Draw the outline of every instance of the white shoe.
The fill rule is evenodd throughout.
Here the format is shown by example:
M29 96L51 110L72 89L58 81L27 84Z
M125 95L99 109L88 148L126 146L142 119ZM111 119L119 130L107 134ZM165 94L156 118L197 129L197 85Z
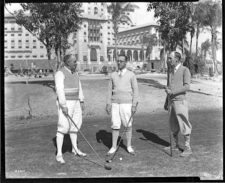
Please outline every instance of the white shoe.
M130 146L128 147L127 148L128 153L132 154L130 155L135 155L135 153L134 149Z
M107 153L107 155L111 155L115 153L116 149L117 148L112 147Z
M65 164L65 162L61 154L60 156L56 156L56 161L60 163L61 164Z
M76 150L74 149L73 148L72 153L74 153L74 155L83 156L83 157L87 156L87 154L82 152L81 150L77 149Z

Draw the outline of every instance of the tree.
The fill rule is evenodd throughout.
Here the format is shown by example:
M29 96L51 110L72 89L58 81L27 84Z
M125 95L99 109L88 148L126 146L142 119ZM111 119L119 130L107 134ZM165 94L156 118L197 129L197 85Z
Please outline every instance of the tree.
M206 41L201 44L201 53L203 54L201 54L204 60L205 61L206 61L206 57L207 53L210 49L211 48L211 44L209 39L206 40Z
M205 7L203 3L197 3L199 4L195 4L193 8L193 12L192 21L193 24L196 28L196 53L195 53L197 58L198 54L198 42L199 36L201 29L205 28L204 27L204 25L203 21L205 18L207 13Z
M152 34L150 35L149 35L144 38L146 40L143 42L147 43L147 47L146 52L147 58L148 56L150 60L150 56L152 52L153 48L153 47L157 45L157 38L156 34Z
M188 2L150 2L148 6L147 11L155 10L154 18L158 18L159 26L159 31L161 36L162 44L164 48L164 58L166 63L167 53L176 49L179 43L185 44L184 43L184 39L186 35L186 33L190 31L190 27L192 27L191 22L190 24L191 11L191 7L192 3Z
M210 27L211 35L212 54L212 58L214 67L213 70L214 74L218 74L217 62L216 57L217 37L217 28L221 26L222 24L222 9L221 2L216 1L214 2L210 0L211 1L206 1L203 3L205 7L207 13L205 19L203 20L203 24Z
M57 68L59 67L61 60L62 55L65 54L65 50L72 46L68 42L68 36L72 33L76 32L79 28L80 22L81 24L81 19L79 18L80 12L81 3L21 3L22 9L14 13L16 18L16 22L20 25L24 26L27 30L38 38L45 46L47 50L48 58L49 60L51 56L51 50L54 49L57 57Z
M126 15L126 12L133 12L135 9L140 8L136 5L132 4L128 2L112 2L107 8L109 13L113 16L111 18L113 25L114 34L115 42L115 54L116 52L115 58L117 61L117 53L118 55L117 46L117 39L119 24L126 23L132 23L132 21L128 15Z

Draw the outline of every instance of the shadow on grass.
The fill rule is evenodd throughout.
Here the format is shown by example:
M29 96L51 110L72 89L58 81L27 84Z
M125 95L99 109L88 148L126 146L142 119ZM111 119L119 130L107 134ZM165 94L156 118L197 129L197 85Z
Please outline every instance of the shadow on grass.
M72 152L72 145L69 134L65 134L64 136L63 147L62 148L62 152L63 154L67 152ZM54 145L56 149L55 154L56 156L57 151L56 138L55 136L52 140Z
M136 132L141 133L142 133L143 137L139 138L142 140L146 141L151 145L153 146L160 151L161 151L169 155L170 155L168 151L163 148L170 146L170 143L162 139L157 135L148 131L140 129L137 129ZM160 147L157 145L161 145L165 147Z
M143 83L145 83L150 84L148 85L159 89L165 89L165 85L160 84L159 82L151 79L138 78L138 82Z
M110 132L105 131L107 130L99 130L96 134L96 139L98 143L101 143L104 144L109 150L112 146L112 133ZM126 150L126 146L124 145L123 140L121 140L120 147ZM121 138L121 137L120 135L117 142L119 142Z
M154 87L160 89L165 89L165 85L160 84L159 82L152 79L137 78L139 79L137 80L141 83L145 83L149 84L148 86ZM199 91L189 90L188 92L192 93L203 94L203 95L212 96L212 94L207 93ZM198 83L200 82L194 81L191 83Z
M53 80L51 79L47 80L38 80L28 81L28 84L37 84L49 87L49 88L53 89L54 93L55 91L55 85ZM13 81L11 82L7 82L7 84L26 84L26 81Z

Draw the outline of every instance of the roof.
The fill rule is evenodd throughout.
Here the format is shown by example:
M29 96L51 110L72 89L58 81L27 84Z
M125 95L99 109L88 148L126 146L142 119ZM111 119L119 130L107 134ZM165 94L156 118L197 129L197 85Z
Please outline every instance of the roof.
M150 26L159 26L159 24L155 23L146 23L148 24L144 24L132 27L125 30L118 32L120 33L128 31L137 29Z

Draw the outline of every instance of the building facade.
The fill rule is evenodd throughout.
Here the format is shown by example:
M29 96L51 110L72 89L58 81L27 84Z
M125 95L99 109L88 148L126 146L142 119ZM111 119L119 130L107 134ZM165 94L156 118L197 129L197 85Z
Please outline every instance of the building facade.
M82 20L81 28L77 32L70 35L68 39L72 46L68 51L75 54L79 62L80 70L88 69L93 66L102 66L107 63L111 64L115 62L115 40L112 21L110 19L110 15L107 11L107 3L82 3L82 12L81 16ZM15 17L8 15L5 18L4 34L5 40L4 44L5 56L5 64L8 61L24 61L29 62L41 60L47 60L47 52L45 46L34 36L23 27L16 24ZM142 38L144 34L156 34L158 37L157 25L151 25L151 24L140 26L136 26L129 24L121 24L120 27L118 37L118 52L123 52L127 55L130 62L140 62L146 61L146 50L147 46L142 44L143 42ZM159 53L158 55L160 44L154 47L150 59L159 59ZM52 51L52 59L57 59Z

